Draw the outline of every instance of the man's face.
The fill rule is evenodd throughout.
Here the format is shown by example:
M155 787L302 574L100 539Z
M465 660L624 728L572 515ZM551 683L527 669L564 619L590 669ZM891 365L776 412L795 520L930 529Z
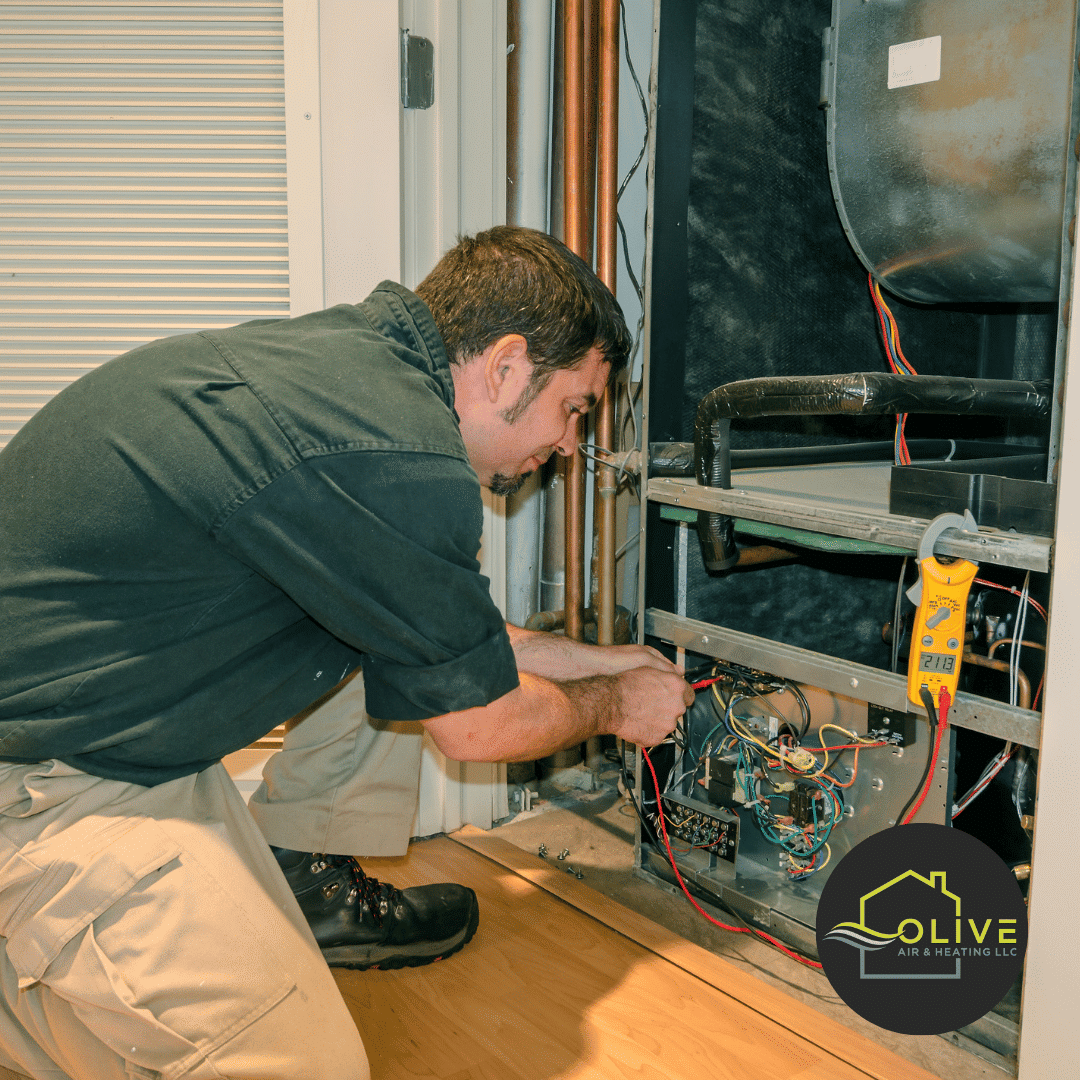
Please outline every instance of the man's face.
M569 455L576 452L578 417L593 408L604 392L610 367L598 349L592 349L576 367L556 370L535 396L528 400L531 391L527 381L515 398L490 414L487 436L479 452L470 454L482 483L498 495L506 495L518 490L528 477L554 453Z

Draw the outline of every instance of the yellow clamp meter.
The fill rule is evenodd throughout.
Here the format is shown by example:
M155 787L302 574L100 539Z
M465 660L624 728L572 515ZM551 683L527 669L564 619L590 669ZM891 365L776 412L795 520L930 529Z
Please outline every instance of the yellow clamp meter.
M920 544L918 558L920 574L918 583L908 590L908 596L917 606L908 668L907 691L909 700L916 705L923 706L920 691L923 686L928 688L937 707L942 686L955 699L963 652L968 594L978 569L975 563L962 559L946 564L939 561L933 554L933 546L945 528L956 528L977 533L977 525L969 510L965 515L945 514L935 519L927 529Z

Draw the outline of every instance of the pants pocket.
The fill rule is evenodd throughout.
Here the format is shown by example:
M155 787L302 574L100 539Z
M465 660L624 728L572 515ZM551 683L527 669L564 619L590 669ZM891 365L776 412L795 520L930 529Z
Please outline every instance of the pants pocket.
M152 819L90 817L54 836L21 849L17 888L0 893L0 932L7 938L6 951L24 992L52 993L65 1000L88 1032L127 1062L168 1077L180 1076L215 1048L278 1003L294 985L275 954L239 903ZM238 872L247 872L237 858Z

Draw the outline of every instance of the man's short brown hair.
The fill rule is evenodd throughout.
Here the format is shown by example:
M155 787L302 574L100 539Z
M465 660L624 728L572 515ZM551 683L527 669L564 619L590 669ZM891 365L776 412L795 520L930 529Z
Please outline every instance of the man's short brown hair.
M546 381L554 371L575 366L596 346L610 365L609 380L625 366L632 341L620 308L611 292L579 257L553 236L534 230L510 226L498 226L470 237L462 237L415 290L431 311L452 363L467 362L505 334L522 334L527 344L529 360L534 364L533 380Z

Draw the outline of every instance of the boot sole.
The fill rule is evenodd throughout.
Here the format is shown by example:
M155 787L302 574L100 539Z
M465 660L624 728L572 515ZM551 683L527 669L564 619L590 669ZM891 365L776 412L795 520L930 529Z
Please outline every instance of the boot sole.
M439 942L418 942L413 945L381 946L340 946L323 948L321 953L329 966L354 970L393 969L426 965L442 959L457 952L472 939L478 927L479 917L478 905L474 896L469 920L466 926L454 936Z

